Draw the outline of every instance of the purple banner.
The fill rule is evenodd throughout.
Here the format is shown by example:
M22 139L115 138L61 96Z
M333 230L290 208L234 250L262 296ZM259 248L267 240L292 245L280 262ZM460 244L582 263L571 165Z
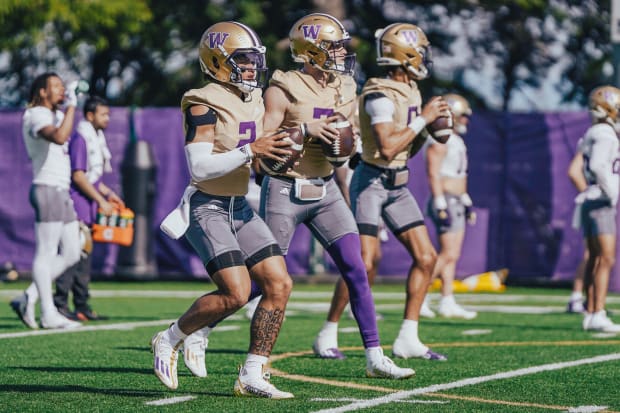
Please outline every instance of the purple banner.
M590 124L587 112L536 114L510 114L494 112L478 112L472 118L466 140L469 156L469 188L478 216L477 225L467 228L462 257L457 268L457 277L504 267L510 268L510 278L546 278L556 280L570 280L583 252L582 235L570 226L576 192L568 180L566 172L577 142ZM135 136L150 143L157 163L155 206L151 226L156 248L158 270L160 274L188 274L198 277L207 277L204 267L187 242L171 240L158 230L159 223L178 202L189 179L183 148L184 141L181 111L175 108L147 108L134 111ZM28 193L32 178L31 164L27 156L21 134L21 111L0 111L0 167L2 196L0 200L0 263L12 261L18 270L30 271L34 249L34 213L28 201ZM104 182L121 193L120 176L124 153L129 139L129 108L113 108L111 122L106 134L113 157L114 173L104 176ZM383 258L379 270L380 274L405 276L413 261L392 234L382 245ZM294 237L287 260L291 274L308 274L310 265L311 236L306 228L300 227ZM410 160L411 175L410 188L424 211L429 192L423 158L420 154ZM118 247L98 244L95 252L94 273L114 274ZM620 291L620 265L616 265L610 283L610 290ZM433 225L427 225L431 238L436 241Z

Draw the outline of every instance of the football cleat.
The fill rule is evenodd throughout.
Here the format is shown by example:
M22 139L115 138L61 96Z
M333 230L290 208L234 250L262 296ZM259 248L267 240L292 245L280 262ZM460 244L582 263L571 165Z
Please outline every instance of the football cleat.
M23 295L11 301L10 305L13 310L18 316L23 323L28 327L32 329L39 329L35 318L34 303L29 303L28 296L25 292Z
M337 344L337 340L329 339L328 334L321 335L321 331L313 343L312 347L314 354L318 357L326 359L345 359L346 357L338 348Z
M420 309L420 315L421 317L430 318L435 318L436 314L432 311L428 304L427 299L425 299Z
M41 317L41 327L48 329L71 329L76 328L81 326L81 323L71 320L66 317L55 311L52 315L44 314Z
M248 375L244 367L240 367L239 371L239 375L236 380L234 386L234 395L240 397L258 397L276 399L286 399L295 398L292 393L282 391L278 389L272 384L270 382L270 372L264 372L262 377L251 379Z
M440 303L439 307L438 312L442 317L449 318L459 318L467 320L473 319L477 317L477 312L473 311L467 310L454 302L450 303Z
M165 330L154 335L151 341L151 348L154 355L154 371L156 375L163 384L170 389L174 390L178 387L177 368L178 351L184 342L182 340L177 343L171 343L166 338Z
M396 357L405 359L414 358L418 358L435 361L447 361L447 356L432 351L422 344L414 345L399 337L395 341L393 345L393 356Z
M620 333L620 325L613 323L611 319L608 318L604 311L602 311L597 313L593 314L587 326L587 330L591 331L595 331L609 333Z
M569 313L583 313L585 310L584 304L582 299L577 299L575 300L571 300L568 302L566 312Z
M183 347L184 363L194 376L203 378L207 376L207 372L205 360L205 352L208 345L208 338L204 338L199 334L195 333L186 337L184 341Z
M403 368L399 367L388 357L381 353L381 357L377 360L367 359L366 376L372 378L406 379L415 375L415 371L410 368Z

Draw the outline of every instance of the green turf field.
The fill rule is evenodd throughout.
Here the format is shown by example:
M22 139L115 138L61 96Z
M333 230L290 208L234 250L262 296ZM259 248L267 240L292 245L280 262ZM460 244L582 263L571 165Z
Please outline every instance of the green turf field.
M112 318L108 321L87 323L86 327L69 332L31 331L22 326L7 303L25 287L25 283L0 284L0 412L278 412L357 411L389 412L400 411L433 412L579 412L620 411L620 336L609 336L581 331L581 315L564 314L568 290L509 288L505 293L458 295L457 301L480 312L475 320L421 319L420 337L435 350L447 354L450 361L396 360L397 364L414 368L417 374L413 379L401 381L366 378L364 353L354 321L345 316L340 325L339 342L348 358L339 362L314 358L310 349L315 335L323 323L331 295L331 285L296 285L287 310L287 316L272 358L272 380L280 389L295 393L295 399L282 401L236 398L231 395L238 365L244 361L248 345L249 323L240 312L211 333L207 357L208 378L193 378L180 360L178 390L168 391L153 374L149 342L152 335L182 313L196 297L213 288L211 283L102 283L92 284L92 304L97 311ZM378 285L374 290L378 311L385 317L378 325L387 355L400 327L404 297L403 287L394 285ZM620 295L610 295L608 307L620 323Z

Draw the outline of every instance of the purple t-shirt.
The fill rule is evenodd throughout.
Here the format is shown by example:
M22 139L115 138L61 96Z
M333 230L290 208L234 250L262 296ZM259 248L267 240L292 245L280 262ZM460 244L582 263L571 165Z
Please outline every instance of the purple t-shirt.
M70 193L78 219L90 226L95 220L97 209L97 203L86 196L72 181L70 189ZM87 146L83 137L75 131L70 138L69 147L69 153L71 164L71 172L79 170L87 172L88 164L87 158L88 154ZM92 185L96 187L102 179L99 179Z

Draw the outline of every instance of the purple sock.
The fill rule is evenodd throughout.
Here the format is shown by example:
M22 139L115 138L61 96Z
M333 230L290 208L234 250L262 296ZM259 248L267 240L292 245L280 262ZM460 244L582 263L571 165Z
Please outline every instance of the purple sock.
M380 346L376 320L375 305L369 285L366 270L361 255L361 244L358 234L351 233L344 236L332 244L327 250L330 255L336 264L348 288L349 292L351 309L357 321L365 348Z

